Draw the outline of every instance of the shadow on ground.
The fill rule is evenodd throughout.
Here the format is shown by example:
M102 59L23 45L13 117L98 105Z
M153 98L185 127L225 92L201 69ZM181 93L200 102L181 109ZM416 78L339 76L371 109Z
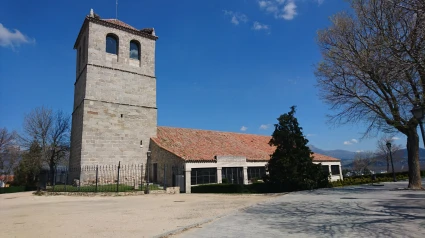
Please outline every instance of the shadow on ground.
M266 230L278 230L287 234L296 235L320 237L345 237L349 236L370 237L425 237L425 192L417 193L408 191L403 193L393 192L391 196L373 200L382 194L382 189L375 189L371 187L362 186L362 187L326 190L328 189L301 192L297 195L311 196L312 200L304 199L300 201L285 202L285 199L281 199L271 204L264 204L249 208L243 212L248 216L257 217L258 227L262 227ZM318 196L329 194L331 192L334 198L329 200L317 199ZM411 227L413 232L409 233ZM418 226L423 229L417 229Z

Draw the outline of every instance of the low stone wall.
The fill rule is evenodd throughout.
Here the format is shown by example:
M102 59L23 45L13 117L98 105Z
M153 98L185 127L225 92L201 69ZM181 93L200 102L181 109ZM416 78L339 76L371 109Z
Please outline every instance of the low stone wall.
M68 196L121 196L129 196L142 195L146 194L145 191L140 191L118 192L96 192L98 193L92 192L56 192L40 191L38 192L34 192L34 195L47 196L63 195ZM151 190L150 189L149 194L180 194L180 187L169 187L165 189L167 190Z
M119 193L113 192L96 192L98 193L92 192L54 192L42 191L38 191L40 192L36 192L32 193L35 195L44 196L55 196L59 195L68 196L85 196L89 197L100 196L129 196L144 195L145 193L144 191L130 192L117 192ZM164 191L162 190L161 190L159 191Z
M149 194L179 194L180 192L180 187L167 187L166 190L150 190Z
M166 189L166 193L169 194L179 194L180 192L180 187L167 187Z

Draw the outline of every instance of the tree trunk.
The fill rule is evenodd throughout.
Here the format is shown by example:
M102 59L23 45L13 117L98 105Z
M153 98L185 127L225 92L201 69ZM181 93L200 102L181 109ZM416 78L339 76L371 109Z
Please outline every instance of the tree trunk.
M55 171L54 173L54 168L52 164L49 166L50 177L49 175L49 180L50 186L53 186Z
M417 128L415 127L413 128L409 128L407 132L407 149L408 155L409 183L408 188L413 189L421 189L421 176L420 172L419 153L419 138L417 132Z
M54 182L55 170L54 172L55 168L53 160L54 157L52 155L52 158L50 158L49 165L49 170L50 174L49 179L50 186L53 186Z
M388 152L386 156L387 166L387 171L386 169L387 173L389 173L390 161L389 153Z

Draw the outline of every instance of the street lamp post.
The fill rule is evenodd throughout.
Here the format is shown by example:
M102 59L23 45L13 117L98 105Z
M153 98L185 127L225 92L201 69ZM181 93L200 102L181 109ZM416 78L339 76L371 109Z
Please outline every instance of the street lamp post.
M425 115L425 108L419 105L415 105L411 111L411 112L418 121L421 131L423 143L425 148L425 136L423 124L423 120Z
M393 161L392 157L391 144L390 142L387 142L386 145L389 151L391 161L392 169L393 178L393 182L396 182L396 178L394 168Z
M50 185L54 188L55 184L55 167L54 162L55 150L54 148L50 148L51 152L49 164L49 170L51 170L50 173L50 182L49 180Z
M149 194L149 176L150 166L149 162L150 164L151 151L147 151L147 184L146 193Z

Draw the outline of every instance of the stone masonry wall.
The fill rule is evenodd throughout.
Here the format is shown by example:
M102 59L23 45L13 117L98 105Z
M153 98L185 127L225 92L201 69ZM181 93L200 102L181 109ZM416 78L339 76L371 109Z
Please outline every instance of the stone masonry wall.
M84 118L82 142L82 160L81 165L112 164L118 164L119 160L123 164L137 164L146 163L146 153L148 149L150 137L156 137L157 109L146 108L117 104L86 100L84 104ZM140 148L141 140L144 146Z
M136 74L111 69L87 65L87 81L85 98L95 100L117 103L133 105L151 107L156 107L156 79Z
M70 151L69 168L73 168L70 171L69 177L72 179L73 178L78 178L80 175L80 171L74 168L79 168L81 165L81 159L82 139L83 117L83 105L81 105L73 112L72 117L72 123Z
M88 64L98 65L146 75L153 77L155 77L155 41L141 36L136 35L114 28L110 28L91 22L89 24L89 29L90 35L88 43ZM111 57L114 56L105 51L106 47L106 37L109 32L119 37L119 50L118 57ZM130 49L130 40L135 40L139 42L141 47L141 59L139 63L138 60L130 59L129 55Z
M78 106L80 106L86 95L86 83L87 75L87 71L85 68L84 72L83 70L79 76L79 77L75 83L74 88L74 105L73 110L76 110Z
M150 147L152 154L151 160L150 165L151 163L151 168L154 163L158 163L158 173L159 183L163 185L164 171L164 167L166 164L166 184L165 184L167 187L172 186L172 167L178 167L183 168L184 164L184 160L181 158L157 145L154 141L151 140ZM152 175L152 173L149 174Z
M81 166L81 158L83 127L84 101L86 90L86 83L87 75L85 65L87 62L87 45L88 29L82 29L82 37L80 41L76 46L76 80L74 84L74 100L72 117L71 136L71 144L70 153L69 168L76 168ZM71 175L73 177L79 177L80 173L74 169Z
M156 136L157 120L156 96L155 59L155 41L117 29L89 22L88 27L84 27L80 40L76 45L77 56L76 69L76 78L74 98L74 109L72 121L71 146L71 153L70 166L111 165L117 165L120 160L122 164L146 164L146 153L149 148L150 138ZM119 37L119 52L117 56L106 52L106 36L109 32ZM141 47L141 60L130 59L130 40L135 40L139 42Z

